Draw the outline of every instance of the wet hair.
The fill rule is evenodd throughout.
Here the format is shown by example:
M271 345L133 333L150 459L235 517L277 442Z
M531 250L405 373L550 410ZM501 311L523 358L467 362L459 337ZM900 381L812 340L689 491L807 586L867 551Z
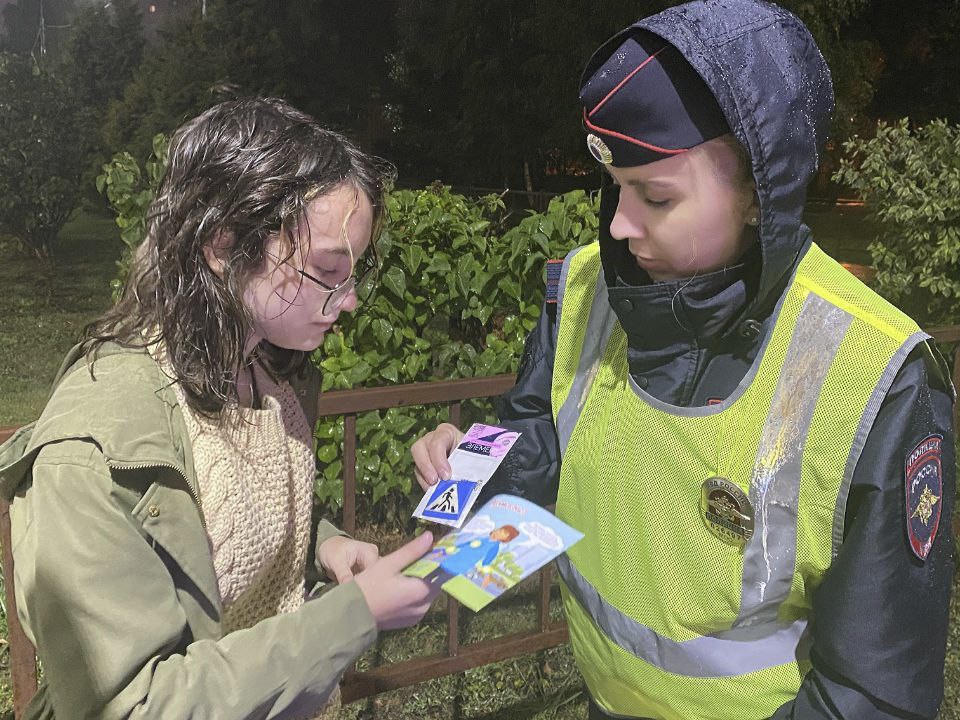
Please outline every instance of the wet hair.
M88 357L94 357L105 342L141 348L160 343L191 408L211 416L237 397L236 379L244 361L244 344L252 329L252 318L242 299L249 276L263 266L266 240L278 234L289 256L300 239L300 222L309 201L349 183L369 200L373 209L372 254L384 219L386 190L393 178L392 165L364 153L343 136L320 126L313 118L277 98L233 100L216 105L183 124L171 137L167 169L148 214L146 239L135 253L122 295L113 308L83 329ZM310 353L279 348L263 340L257 349L258 357L273 374L285 378L302 369ZM224 251L222 277L213 272L205 258L204 247L212 243Z

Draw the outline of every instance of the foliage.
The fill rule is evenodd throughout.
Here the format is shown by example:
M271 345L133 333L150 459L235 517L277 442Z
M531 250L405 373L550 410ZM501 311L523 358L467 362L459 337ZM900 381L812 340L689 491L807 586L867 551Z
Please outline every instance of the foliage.
M855 30L876 44L881 54L882 72L877 79L876 90L870 112L874 117L893 121L906 115L919 125L940 117L952 123L960 123L960 106L957 102L960 89L956 58L960 55L960 0L913 0L909 13L903 13L901 0L871 0Z
M87 6L78 12L72 23L71 31L66 44L64 62L64 75L82 106L104 111L109 100L119 98L141 60L144 46L140 13L134 0L112 0L108 6L97 4Z
M843 145L847 154L834 178L854 188L864 200L881 227L881 234L869 248L878 271L875 282L878 291L893 302L900 304L922 324L960 322L960 163L960 127L938 120L918 128L911 128L907 118L893 124L879 123L875 137L867 139L856 136Z
M554 199L544 214L530 214L513 227L504 231L501 200L495 195L473 200L451 192L447 186L435 185L421 191L397 190L390 195L388 226L379 247L383 261L378 292L358 313L343 317L338 331L329 334L317 356L325 390L487 375L516 371L526 335L534 327L543 301L543 269L547 258L563 257L570 248L596 238L598 224L596 200L578 190ZM389 515L394 503L381 501L390 494L395 501L409 494L414 473L408 447L414 438L446 419L444 409L414 407L366 413L357 419L357 486L361 499ZM342 442L342 420L323 420L318 427L320 461L327 462L316 485L318 498L333 509L342 498L339 455ZM476 402L465 408L465 420L489 417L490 402Z
M147 230L148 210L158 187L166 166L169 139L161 134L156 134L152 141L152 154L146 161L142 170L136 159L127 151L116 154L109 163L103 165L102 172L96 179L96 190L105 195L116 214L116 223L120 230L120 236L125 247L118 262L119 274L111 283L114 299L118 298L133 254L144 238Z
M223 0L209 0L206 18L195 12L183 13L178 20L162 30L122 95L107 112L106 131L109 147L129 149L135 156L148 153L152 136L159 132L170 133L185 119L222 100L235 97L276 95L284 98L330 127L346 129L366 147L372 146L384 122L380 98L387 73L384 59L392 42L392 3L378 3L378 12L349 0L321 0L309 3L250 0L240 3Z
M97 202L97 198L93 191L95 178L102 164L108 160L110 153L104 133L104 119L109 103L120 97L141 61L144 44L140 13L135 0L113 0L108 5L94 4L83 7L73 19L59 68L59 72L71 89L80 107L75 131L79 141L83 143L85 166L81 184L85 201Z
M530 169L532 184L544 187L548 170L564 172L574 168L596 168L584 149L577 96L581 73L594 50L620 29L645 16L678 3L660 0L604 2L601 11L595 5L551 2L517 3L506 0L472 0L456 3L425 3L418 0L397 0L398 44L391 71L395 85L396 135L391 154L403 169L421 178L441 177L450 182L518 186L525 183L524 168ZM872 97L874 83L882 65L870 39L852 38L853 20L869 6L868 0L782 0L782 4L805 20L832 69L837 101L837 135L846 138Z
M78 108L69 89L54 75L32 62L31 58L0 53L0 225L42 259L52 259L55 237L75 207L78 197L78 182L82 167L82 151L75 130Z
M650 0L641 3L618 0L604 2L602 13L594 6L544 2L518 3L507 0L472 0L456 3L425 3L418 0L399 0L397 13L398 43L391 70L395 85L393 102L396 107L395 142L391 152L402 168L421 178L441 177L451 182L504 186L541 185L547 162L564 168L571 159L594 167L583 146L577 96L578 80L590 53L613 33L643 15L673 3Z
M49 60L58 58L66 37L64 30L69 26L70 18L75 8L76 0L14 0L8 3L0 3L2 14L1 31L5 26L5 31L0 39L0 51L31 55L37 65L46 66Z
M598 227L598 201L579 190L553 199L544 214L529 214L508 230L502 200L495 195L472 199L453 193L448 186L434 185L423 190L393 190L388 199L388 223L377 247L383 261L377 291L357 313L345 315L313 356L322 373L323 391L515 372L527 333L534 327L543 301L543 270L546 259L560 257L573 247L595 239ZM413 473L409 450L411 440L445 419L445 409L413 407L366 413L357 418L357 484L360 498L390 515L392 504L380 502L390 494L396 500L410 492ZM164 136L154 137L154 155L142 172L131 153L117 154L98 179L98 189L106 193L116 212L128 258L144 236L147 209L160 178L167 148ZM342 471L343 419L324 419L316 429L321 468L315 492L322 503L334 510L342 501ZM464 417L484 417L490 413L489 401L467 405ZM122 281L114 280L115 292Z
M210 39L206 24L197 21L193 15L189 15L162 32L133 74L132 80L125 87L122 97L109 103L104 120L104 135L107 146L113 148L125 148L136 157L146 156L151 150L152 138L158 133L171 133L183 120L196 114L217 99L211 92L221 83L220 66L212 56L209 45Z

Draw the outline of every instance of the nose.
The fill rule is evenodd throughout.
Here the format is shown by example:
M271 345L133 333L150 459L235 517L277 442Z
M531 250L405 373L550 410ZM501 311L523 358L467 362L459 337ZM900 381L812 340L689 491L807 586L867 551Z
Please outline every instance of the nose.
M628 240L632 238L641 238L645 236L645 230L640 203L633 198L629 188L622 188L619 193L617 208L610 224L610 233L612 238L618 240Z
M338 296L332 298L324 310L324 314L336 318L342 312L353 312L358 306L359 302L357 294L356 287L352 286L346 294Z
M356 286L353 286L344 298L338 310L342 312L353 312L358 306L359 303Z

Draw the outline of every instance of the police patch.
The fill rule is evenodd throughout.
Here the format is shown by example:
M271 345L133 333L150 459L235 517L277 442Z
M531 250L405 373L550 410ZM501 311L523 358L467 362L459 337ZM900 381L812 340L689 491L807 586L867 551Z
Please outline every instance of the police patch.
M941 515L942 482L941 448L943 437L938 434L933 434L921 441L908 455L905 461L906 518L908 539L912 550L919 559L925 560L929 553L938 528Z

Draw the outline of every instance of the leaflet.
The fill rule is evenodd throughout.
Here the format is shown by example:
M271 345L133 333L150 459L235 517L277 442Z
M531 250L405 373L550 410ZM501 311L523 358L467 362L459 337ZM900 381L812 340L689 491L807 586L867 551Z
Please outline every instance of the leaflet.
M440 583L443 590L476 612L580 540L583 534L567 525L543 508L516 496L500 494L490 499L460 530L453 531L437 541L428 553L404 570L405 575L422 578L432 583Z
M474 423L448 458L451 468L451 479L442 480L427 490L412 516L454 527L460 527L463 523L480 492L519 437L519 433L500 427Z

